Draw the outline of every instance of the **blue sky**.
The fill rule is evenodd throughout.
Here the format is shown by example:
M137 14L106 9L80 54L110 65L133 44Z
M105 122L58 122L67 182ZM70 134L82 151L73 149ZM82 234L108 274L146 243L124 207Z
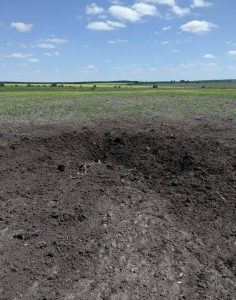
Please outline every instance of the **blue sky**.
M230 0L109 0L97 0L93 1L79 0L60 1L56 0L10 0L1 2L0 17L0 80L19 81L85 81L108 80L150 80L154 81L167 80L182 80L217 79L236 78L236 0Z

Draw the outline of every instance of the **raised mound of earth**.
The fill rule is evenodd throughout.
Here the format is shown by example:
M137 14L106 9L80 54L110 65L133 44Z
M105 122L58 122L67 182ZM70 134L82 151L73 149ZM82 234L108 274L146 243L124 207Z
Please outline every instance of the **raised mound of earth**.
M81 127L73 130L57 128L30 133L2 133L0 143L0 300L30 299L51 300L60 299L103 300L164 299L173 300L236 299L236 262L235 258L236 216L235 204L236 198L236 125L231 121L216 121L208 124L203 120L190 124L170 123L150 120L141 123L128 122L123 124L110 121L96 126Z

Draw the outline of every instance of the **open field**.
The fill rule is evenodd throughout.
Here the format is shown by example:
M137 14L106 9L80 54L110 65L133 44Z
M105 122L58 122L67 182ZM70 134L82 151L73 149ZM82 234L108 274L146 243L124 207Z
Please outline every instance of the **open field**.
M150 89L152 90L113 91L79 91L71 89L65 89L31 90L23 89L5 88L0 91L0 127L8 129L13 128L16 126L28 126L37 127L45 125L51 125L60 124L68 126L72 126L86 122L97 122L107 118L144 117L165 117L182 120L187 118L191 118L195 116L220 117L236 119L236 89L222 89L162 90Z
M47 88L5 87L0 90L0 299L5 300L72 300L163 300L235 300L236 262L235 258L236 210L236 89L133 89L129 91L105 87L99 89Z

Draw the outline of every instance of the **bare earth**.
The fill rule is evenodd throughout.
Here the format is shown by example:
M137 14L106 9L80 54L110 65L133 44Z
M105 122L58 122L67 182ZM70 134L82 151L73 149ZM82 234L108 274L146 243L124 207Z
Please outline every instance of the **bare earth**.
M200 119L185 123L150 120L140 122L123 122L107 121L99 125L79 127L75 129L49 128L30 133L0 133L0 300L30 299L49 300L103 300L164 299L173 300L236 299L236 209L236 124L231 120L208 121Z

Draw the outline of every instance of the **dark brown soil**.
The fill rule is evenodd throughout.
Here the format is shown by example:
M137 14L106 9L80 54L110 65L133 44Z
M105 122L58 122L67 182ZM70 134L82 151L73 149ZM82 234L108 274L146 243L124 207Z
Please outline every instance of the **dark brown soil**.
M152 121L146 122L121 124L109 121L98 126L81 127L75 130L56 129L28 134L2 133L0 137L0 300L36 299L45 300L63 299L102 300L164 299L173 300L236 299L236 238L236 153L235 122L221 120L209 123L201 120L191 124L183 124Z

